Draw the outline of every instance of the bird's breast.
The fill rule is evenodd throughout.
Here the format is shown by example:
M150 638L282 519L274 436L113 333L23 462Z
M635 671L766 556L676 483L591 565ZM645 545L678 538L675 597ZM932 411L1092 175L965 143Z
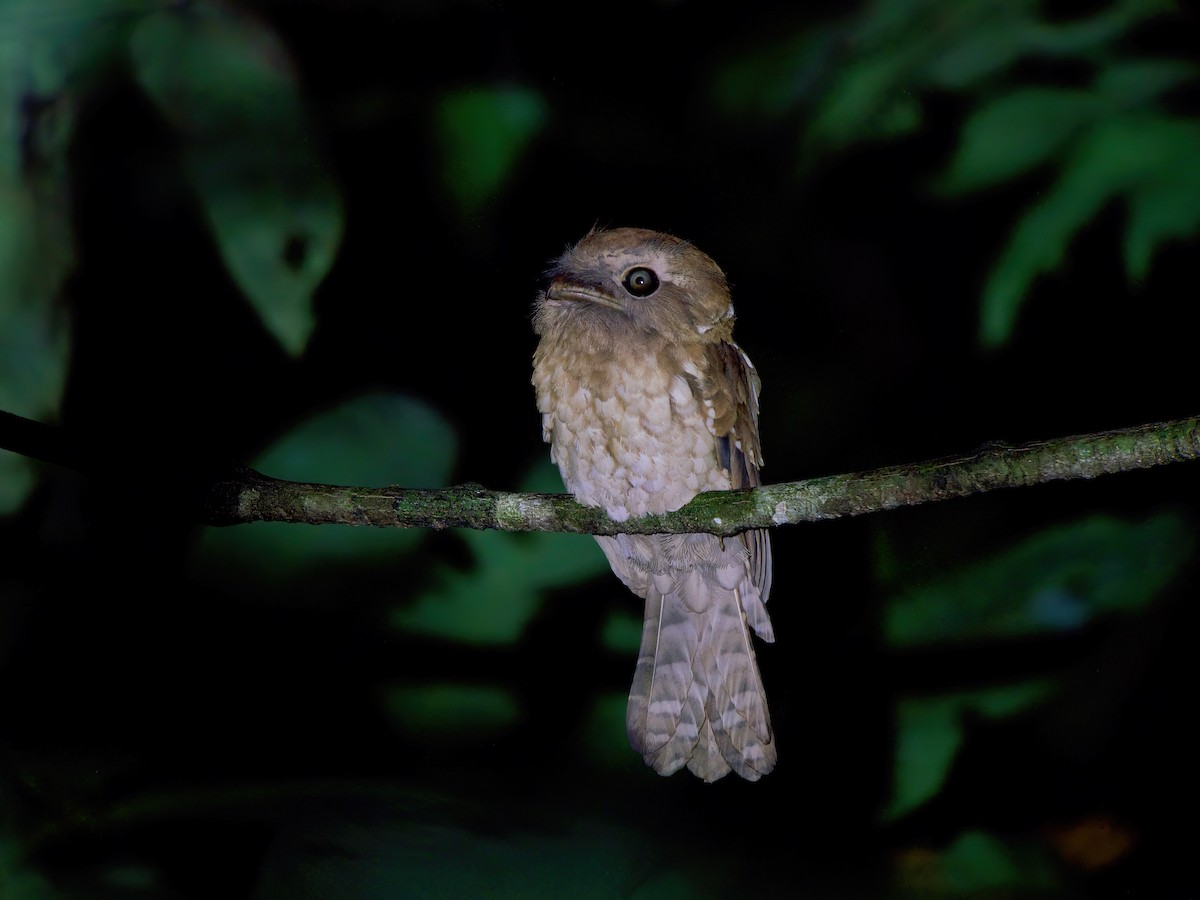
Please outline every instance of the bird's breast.
M534 381L546 439L551 442L551 458L559 467L567 487L583 504L603 507L615 520L677 509L701 491L729 489L729 475L717 462L711 411L697 388L700 373L668 348L631 348L617 358L610 352L573 352L539 353L535 361Z

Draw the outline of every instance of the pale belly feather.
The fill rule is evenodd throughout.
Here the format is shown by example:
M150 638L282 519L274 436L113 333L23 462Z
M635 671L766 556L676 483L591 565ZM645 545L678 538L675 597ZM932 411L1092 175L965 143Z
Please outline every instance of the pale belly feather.
M573 354L563 366L538 368L534 378L544 430L551 441L551 458L558 466L568 489L585 505L601 506L615 520L675 510L701 491L729 489L729 474L718 464L709 408L682 374L673 374L651 350L621 366L595 354Z

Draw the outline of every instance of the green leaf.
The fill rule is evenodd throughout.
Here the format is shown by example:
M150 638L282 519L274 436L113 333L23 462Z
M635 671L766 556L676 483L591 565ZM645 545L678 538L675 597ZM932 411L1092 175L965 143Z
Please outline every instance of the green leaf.
M958 149L946 172L937 183L936 188L946 194L960 194L1004 182L1055 159L1067 142L1104 111L1106 105L1091 92L1061 89L1026 89L1013 92L986 103L973 112L963 127Z
M0 836L0 896L10 900L48 900L60 896L50 883L28 864L25 852L8 836Z
M985 285L980 311L980 334L983 345L993 347L1004 343L1012 334L1020 308L1035 278L1058 267L1071 240L1111 199L1136 189L1141 183L1162 181L1168 166L1175 164L1180 155L1180 123L1160 116L1124 114L1101 121L1075 145L1060 179L1018 224Z
M87 37L104 44L88 16L46 20L45 11L32 4L0 7L0 409L39 420L55 419L66 380L69 346L66 318L56 306L61 286L74 261L66 155L74 122L68 91L80 87L79 71ZM19 509L36 483L36 463L0 449L0 517ZM35 118L25 101L27 95L43 100L45 107Z
M1136 522L1100 515L1045 529L1024 540L957 571L904 589L885 606L883 625L884 637L892 647L911 648L1074 631L1103 616L1136 613L1147 608L1196 553L1196 529L1181 515L1165 511ZM997 720L1037 707L1060 689L1057 682L1039 680L973 691L903 697L898 704L893 796L882 816L893 820L930 800L942 787L964 740L963 717L968 713ZM881 541L881 563L890 584L897 582L901 570L889 543Z
M68 344L66 331L58 321L49 296L22 296L21 262L16 260L6 266L4 210L0 196L0 409L35 419L49 419L56 415L67 372ZM0 449L0 516L11 514L19 508L34 487L37 463L7 450Z
M1196 533L1182 517L1172 513L1162 513L1140 522L1127 522L1104 515L1046 529L1009 548L943 578L905 590L886 605L883 628L886 641L894 647L912 647L951 642L1004 638L1078 629L1100 615L1143 610L1174 577L1195 551Z
M839 80L825 96L815 112L804 139L823 149L833 149L859 141L894 135L897 115L893 110L894 103L907 101L899 87L905 83L909 61L904 54L883 54L861 59L846 68ZM891 123L892 127L882 127L882 123Z
M837 50L836 34L830 29L815 28L766 41L756 46L753 51L730 60L719 68L713 81L713 96L716 103L728 114L774 118L784 115L818 87L823 62Z
M1147 275L1155 249L1167 240L1188 238L1200 230L1200 125L1192 121L1161 120L1160 140L1164 158L1147 179L1134 187L1129 194L1129 219L1125 242L1126 269L1131 279L1140 280Z
M951 870L950 887L956 890L978 891L984 888L1020 884L1019 871L1010 858L1002 842L996 838L982 832L975 831L962 834L943 854L943 865Z
M188 153L189 168L227 266L272 336L292 355L301 356L314 325L312 301L317 288L333 264L342 231L340 200L330 181L317 168L298 178L286 175L283 168L303 169L307 164L297 158L283 163L269 176L264 175L266 158L256 158L259 152L245 144L226 155L212 148L203 153Z
M637 610L632 605L629 611L614 612L606 620L600 635L601 646L612 651L626 653L636 653L640 646L643 624L639 601ZM630 594L631 599L635 599L634 595Z
M1019 889L1023 892L1036 892L1041 895L1052 896L1049 892L1061 886L1058 868L1048 854L1043 844L1031 842L1027 845L1011 845L992 835L979 831L966 831L941 853L939 863L940 873L945 897L977 897L983 892L1000 889Z
M198 3L145 18L130 40L135 73L144 90L184 138L183 161L227 267L270 332L293 355L301 354L313 327L312 296L334 261L343 225L340 196L315 145L295 73L279 37L252 17L210 4Z
M396 394L376 393L359 397L307 420L273 445L252 464L263 473L283 479L364 486L444 487L453 466L455 440L451 428L436 411L413 399ZM301 578L317 567L365 559L385 558L412 551L426 535L423 529L370 528L345 525L306 526L288 523L260 522L229 528L205 528L198 549L199 562L209 568L232 565L274 578Z
M35 465L31 460L0 448L0 516L5 516L17 511L35 487Z
M915 809L936 795L942 786L964 739L962 722L964 714L973 713L991 719L1006 718L1042 703L1056 691L1055 685L1047 681L1034 681L977 691L939 695L905 697L899 701L896 713L896 739L892 798L881 814L883 820L893 820Z
M703 866L687 865L671 845L645 829L618 827L582 816L549 815L541 799L531 796L519 814L502 821L479 806L438 798L392 803L393 813L386 811L390 793L383 794L368 815L333 812L291 823L271 845L251 896L252 900L326 900L333 897L360 900L483 898L494 900L567 897L577 900L697 900L732 895L733 879L745 859L734 846L728 853L706 854Z
M1098 75L1095 89L1117 107L1134 108L1157 99L1164 93L1200 75L1200 68L1193 63L1181 60L1138 59L1129 61L1123 60L1108 64Z
M422 735L426 740L431 736L440 742L448 740L458 742L495 738L496 734L512 727L519 720L520 711L517 701L509 690L489 685L466 685L452 683L421 685L406 684L389 686L384 692L384 703L390 718L402 731Z
M976 23L930 59L923 72L923 79L934 86L951 90L965 90L1010 66L1028 48L1031 25L1024 17L1009 15L1011 4L993 4L999 21L983 21Z
M464 571L443 564L436 574L433 587L411 604L397 607L391 615L392 625L403 630L477 644L511 643L517 640L542 603L542 595L547 589L579 583L609 569L604 556L590 536L558 533L513 534L504 532L467 530L459 535L471 550L474 566ZM532 472L520 490L546 491L562 487L558 474L548 463L541 464Z
M477 214L501 189L519 158L546 120L547 110L544 99L534 90L516 85L470 87L452 90L443 95L435 109L434 130L440 149L443 185L463 216L469 218Z
M960 90L1007 66L1027 49L1033 33L1037 4L1031 0L1010 3L964 2L951 5L931 0L874 0L851 23L841 49L854 48L848 60L823 79L828 86L816 106L805 138L821 151L871 139L890 138L914 129L920 125L919 93L930 86Z
M73 124L75 101L114 61L123 57L127 29L149 6L146 0L90 0L64 8L61 2L54 3L43 0L0 0L0 183L6 178L16 181L22 177L26 154L32 150L40 168L63 163ZM22 101L26 96L36 98L42 107L40 114L30 117Z
M632 773L640 773L646 768L640 756L631 750L626 734L626 712L628 700L628 691L602 693L597 696L584 718L577 740L580 751L593 761L607 769Z
M1150 184L1139 187L1129 198L1130 208L1129 222L1125 242L1125 260L1130 279L1141 280L1147 276L1154 251L1168 239L1193 236L1200 228L1200 169L1179 172L1176 183ZM1200 167L1200 158L1191 164Z
M919 806L936 795L963 740L959 700L953 697L901 699L896 714L896 742L894 760L893 794L889 804L882 813L883 819L893 819Z
M1115 0L1095 15L1053 25L1043 23L1031 34L1030 51L1049 56L1073 56L1087 59L1102 58L1141 21L1174 11L1175 0ZM976 0L985 3L989 0Z

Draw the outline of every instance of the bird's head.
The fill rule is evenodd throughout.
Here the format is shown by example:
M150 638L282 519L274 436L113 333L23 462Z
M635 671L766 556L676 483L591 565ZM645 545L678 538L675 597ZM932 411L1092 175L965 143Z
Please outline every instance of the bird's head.
M622 228L593 231L559 258L548 271L549 284L535 301L534 326L539 335L567 333L603 345L637 334L656 335L673 342L704 342L728 338L733 322L733 310L724 273L713 260L686 241L667 234L636 228Z

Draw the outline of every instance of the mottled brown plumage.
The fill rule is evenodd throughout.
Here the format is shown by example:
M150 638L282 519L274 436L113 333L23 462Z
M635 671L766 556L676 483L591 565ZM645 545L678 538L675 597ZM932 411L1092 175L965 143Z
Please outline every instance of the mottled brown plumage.
M568 489L584 504L603 507L615 520L678 509L701 491L756 486L761 459L757 428L759 380L749 360L732 339L733 311L723 271L707 256L680 238L641 229L595 230L557 260L535 305L534 326L541 339L534 357L534 381L545 436ZM730 539L704 534L596 537L616 576L646 601L643 637L626 715L629 739L650 766L666 776L685 766L708 782L733 771L754 781L772 769L777 757L749 628L767 642L775 639L765 607L771 580L770 546L766 531L752 531Z

